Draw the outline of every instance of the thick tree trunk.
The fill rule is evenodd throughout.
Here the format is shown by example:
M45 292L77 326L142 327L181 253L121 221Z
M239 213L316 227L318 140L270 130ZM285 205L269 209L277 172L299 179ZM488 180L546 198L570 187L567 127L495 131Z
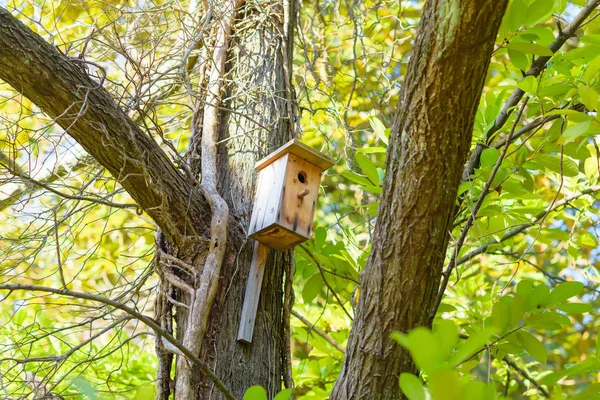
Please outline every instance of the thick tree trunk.
M470 145L474 119L497 32L508 0L429 0L426 5L420 23L387 153L387 173L370 258L362 274L360 299L347 349L343 370L334 388L331 399L401 399L397 376L403 372L414 372L414 366L409 355L389 338L394 330L405 332L425 324L437 294L451 228L452 212L462 171Z
M284 29L284 10L282 2L277 0L265 0L255 9L239 10L229 46L230 58L226 70L227 90L223 104L226 111L221 111L219 123L219 192L229 205L232 217L245 229L248 225L252 211L256 181L255 162L293 137L291 97L288 72L290 56ZM253 242L241 234L232 236L230 232L217 295L211 312L200 355L239 399L248 387L258 385L264 386L271 397L281 389L283 370L282 356L284 351L283 290L283 275L291 261L291 253L271 251L267 262L252 344L246 345L236 342L246 284L252 257ZM196 399L222 398L220 394L207 379L197 374ZM258 10L271 10L266 19ZM175 319L179 323L178 315L186 314L179 309Z
M246 347L236 341L242 302L252 254L252 244L246 240L245 231L251 214L256 178L254 163L293 137L293 116L289 75L290 45L289 10L284 9L285 0L260 0L245 8L234 25L226 78L228 95L219 114L218 175L218 190L229 205L230 215L226 254L220 273L219 285L200 354L239 399L252 384L265 387L271 397L281 389L284 345L283 292L283 273L291 263L291 254L271 252L267 264L252 345ZM81 61L64 56L0 7L0 77L33 102L60 125L109 171L159 226L158 247L167 260L159 258L157 266L167 273L201 265L207 256L211 215L210 208L194 177L177 169L158 145L121 110L108 92L84 72ZM173 316L169 298L187 299L179 290L163 280L157 301L158 315L162 327L168 331L185 331L186 308L177 307ZM169 398L172 354L157 341L159 360L157 398ZM193 378L196 399L221 398L221 393L198 371Z

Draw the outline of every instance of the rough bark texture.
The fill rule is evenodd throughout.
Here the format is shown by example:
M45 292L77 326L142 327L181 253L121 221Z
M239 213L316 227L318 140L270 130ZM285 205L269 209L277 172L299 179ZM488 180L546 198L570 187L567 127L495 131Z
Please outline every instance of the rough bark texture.
M231 45L232 57L228 67L228 81L236 83L229 86L225 107L236 113L222 113L220 127L220 140L228 141L219 147L219 190L242 226L247 228L251 215L257 177L254 166L257 161L292 138L290 110L286 95L289 81L284 68L288 58L284 53L283 7L278 0L260 1L258 10L247 10L240 15L234 29L234 39ZM233 390L236 397L242 398L244 390L253 385L260 385L266 388L271 397L281 389L282 372L283 322L282 316L283 272L291 260L289 254L271 251L267 261L252 344L247 346L239 343L235 340L239 326L246 282L252 257L252 242L244 237L239 236L235 238L230 237L221 275L221 283L203 343L201 358L212 364L217 375ZM210 385L200 385L196 399L220 398L220 394ZM259 19L259 10L270 10L267 18ZM253 21L253 25L248 27L248 21Z
M282 350L283 346L282 274L291 261L290 253L271 252L267 263L252 346L238 344L236 337L253 247L246 239L244 229L248 224L252 208L256 178L254 163L293 137L293 123L289 71L290 49L289 28L284 28L284 2L277 0L259 0L244 9L233 28L234 37L227 66L227 95L219 119L218 190L231 208L225 258L221 269L219 285L199 357L213 366L215 372L239 399L251 385L262 385L272 396L281 389L283 371ZM201 264L207 255L211 214L209 205L199 189L197 180L177 169L153 139L142 131L118 106L109 93L83 71L80 62L67 58L0 7L0 78L24 95L51 117L92 156L112 174L159 226L158 245L162 252L194 265ZM165 294L172 298L183 298L178 289L165 284L157 302L161 326L170 331L185 329L186 310L176 306L174 316ZM158 398L169 398L172 355L158 341L156 350L161 360L158 375ZM220 392L198 371L195 384L195 399L221 398Z
M427 2L421 19L388 148L387 170L371 256L362 274L360 299L347 349L343 370L334 388L331 399L396 399L402 397L398 385L398 375L403 372L415 372L411 357L389 338L394 330L406 332L415 327L424 325L437 293L451 227L451 218L461 174L470 145L474 118L497 32L508 0L432 0Z

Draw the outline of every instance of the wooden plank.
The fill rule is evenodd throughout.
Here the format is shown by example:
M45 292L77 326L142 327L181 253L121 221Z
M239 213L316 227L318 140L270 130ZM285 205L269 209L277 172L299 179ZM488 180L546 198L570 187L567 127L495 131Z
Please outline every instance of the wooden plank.
M254 245L252 262L246 288L237 340L242 343L251 344L253 333L257 312L264 273L266 261L268 254L268 248L259 242L255 241Z
M281 193L284 182L287 163L287 154L257 173L259 177L254 206L248 233L250 235L276 222L278 213L280 208Z
M334 160L322 153L310 147L296 139L293 139L266 157L258 161L255 168L259 171L275 161L283 155L289 153L291 153L306 161L319 167L322 172L335 164Z
M250 235L250 237L260 242L268 247L279 251L283 251L307 240L308 238L301 235L279 224L275 223L267 227Z
M289 159L285 179L283 200L280 206L280 215L277 222L288 229L295 232L306 239L309 239L313 221L320 184L321 176L321 172L320 168L293 154L288 154ZM298 194L304 191L306 188L309 192L306 196L299 198Z

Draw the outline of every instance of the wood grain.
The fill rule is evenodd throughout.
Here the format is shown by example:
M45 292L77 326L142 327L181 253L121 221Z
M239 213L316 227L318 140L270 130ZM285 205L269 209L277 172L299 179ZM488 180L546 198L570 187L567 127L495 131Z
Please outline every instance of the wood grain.
M331 167L335 163L334 160L322 153L310 147L296 139L293 139L266 157L260 160L256 164L256 169L260 171L267 166L287 153L292 153L318 167L323 171Z
M242 343L251 344L260 297L260 295L268 252L268 247L255 240L252 260L249 277L247 282L237 340Z

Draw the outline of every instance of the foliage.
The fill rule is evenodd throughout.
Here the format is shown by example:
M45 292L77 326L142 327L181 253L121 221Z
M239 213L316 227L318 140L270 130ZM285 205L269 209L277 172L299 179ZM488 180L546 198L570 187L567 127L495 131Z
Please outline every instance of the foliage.
M460 188L447 263L456 263L432 328L389 334L413 356L421 375L402 374L398 382L409 399L437 399L538 398L546 393L554 399L598 398L599 349L598 340L598 198L600 167L598 104L600 100L600 19L595 11L555 55L547 48L585 4L584 0L512 0L504 19L477 112L473 144L485 144L480 164ZM359 291L360 273L367 263L385 172L385 152L422 5L416 1L325 1L301 2L294 60L294 80L301 112L302 140L337 157L339 163L325 174L313 239L295 249L295 313L291 320L293 371L298 396L309 399L326 399L340 370ZM128 300L142 311L151 312L156 282L149 272L155 231L147 217L128 205L131 201L114 180L33 105L4 84L0 88L0 160L2 167L0 266L4 282L60 286L65 280L70 288ZM192 40L195 21L188 16L188 2L70 1L50 2L13 0L6 4L22 21L72 57L86 48L86 56L108 71L106 85L135 119L146 128L175 161L187 150L191 120L185 90L173 69L173 59L180 60ZM67 396L84 396L92 386L99 398L151 398L156 363L152 337L134 320L122 320L109 309L89 302L30 292L12 292L0 304L1 389L15 397L29 393L35 376L51 383L46 389ZM526 93L527 105L513 107L506 123L498 130L492 129L504 105L517 88ZM524 76L539 57L551 57L543 74ZM456 244L471 214L475 218L460 249ZM248 400L265 398L260 388L249 388ZM190 69L191 80L198 80L197 72Z

